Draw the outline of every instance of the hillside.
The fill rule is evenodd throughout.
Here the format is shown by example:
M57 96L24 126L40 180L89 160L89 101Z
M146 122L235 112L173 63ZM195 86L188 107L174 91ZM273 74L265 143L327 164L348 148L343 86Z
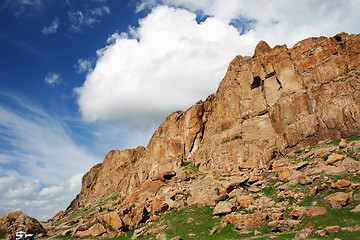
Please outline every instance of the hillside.
M284 45L271 48L263 41L258 44L253 57L244 57L238 56L230 63L226 75L220 84L216 93L210 96L204 101L200 101L185 111L177 111L170 115L155 132L147 147L139 147L135 149L120 151L111 151L105 158L104 162L95 166L84 176L81 192L71 204L68 210L75 210L80 207L88 207L110 198L119 203L149 179L161 179L170 172L178 177L183 174L182 166L190 162L202 172L215 175L231 174L243 169L269 169L272 159L298 149L324 141L331 141L360 134L359 60L360 36L342 33L330 38L323 37L306 39L296 44L290 50Z
M289 48L284 45L271 48L263 40L258 44L252 57L237 56L230 64L224 79L220 82L217 92L203 101L198 102L187 110L174 112L156 130L147 146L134 149L109 151L103 163L94 166L83 178L81 191L65 212L61 212L44 225L50 236L120 238L140 237L169 239L180 236L176 239L215 239L250 238L267 239L278 234L279 239L288 239L296 234L303 236L344 236L351 239L359 233L358 210L360 181L359 177L360 163L359 159L360 111L360 35L341 33L331 38L322 37L306 39Z

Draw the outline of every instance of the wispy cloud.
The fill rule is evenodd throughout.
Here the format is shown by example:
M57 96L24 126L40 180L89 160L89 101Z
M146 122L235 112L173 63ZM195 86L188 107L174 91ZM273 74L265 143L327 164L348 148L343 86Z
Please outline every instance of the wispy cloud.
M19 209L41 220L51 217L58 211L67 207L72 199L79 193L81 185L81 176L100 160L90 153L86 148L75 143L71 138L66 124L57 118L17 96L5 93L0 93L1 100L5 103L0 103L0 215Z
M77 63L78 64L74 66L77 72L77 73L81 73L88 72L90 71L92 66L92 62L88 60L84 59L78 59Z
M21 15L29 8L38 8L41 6L42 2L42 0L3 0L0 4L0 10L2 10L8 8L12 9L13 12L16 17L17 15L17 17Z
M50 84L48 85L53 86L59 84L62 80L60 74L54 73L50 73L46 75L44 79L45 83Z
M99 23L102 16L108 14L106 15L110 14L110 9L109 7L104 5L104 6L99 7L83 11L77 10L79 11L71 11L68 13L70 24L71 22L71 29L75 32L82 32L83 28L88 27L90 27L97 23Z
M46 35L51 34L53 34L57 32L59 25L59 20L60 19L56 18L51 22L50 26L46 27L45 26L42 30L42 33Z

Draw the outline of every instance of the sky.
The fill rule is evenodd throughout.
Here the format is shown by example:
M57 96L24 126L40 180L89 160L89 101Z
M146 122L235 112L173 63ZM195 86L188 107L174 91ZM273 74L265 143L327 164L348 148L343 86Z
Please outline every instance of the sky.
M19 210L39 220L46 220L67 207L80 191L82 176L94 165L102 161L110 150L132 148L142 145L146 146L154 131L171 112L186 109L215 92L230 62L236 55L251 56L257 43L263 39L272 47L285 44L290 48L297 42L308 37L333 36L343 31L358 34L360 30L360 0L252 0L69 0L1 0L0 5L0 176L0 215Z

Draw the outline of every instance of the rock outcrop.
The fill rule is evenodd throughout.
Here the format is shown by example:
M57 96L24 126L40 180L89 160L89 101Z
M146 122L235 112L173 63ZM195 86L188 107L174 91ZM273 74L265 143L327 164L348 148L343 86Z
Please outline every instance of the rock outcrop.
M216 93L210 96L204 101L200 101L185 111L177 111L170 115L154 133L147 147L121 151L111 151L105 158L104 162L93 167L83 178L82 190L69 207L68 211L74 210L81 206L90 206L109 198L120 202L149 179L158 179L179 177L183 174L182 166L190 162L202 172L211 173L215 176L236 172L240 169L269 169L271 158L323 141L329 141L360 134L360 86L359 82L360 70L360 35L351 35L341 33L331 38L321 37L309 38L299 42L289 49L284 45L271 48L263 40L257 45L253 57L237 56L230 64L227 72ZM288 180L285 176L284 181Z
M23 231L36 235L41 234L45 234L47 231L37 220L26 215L20 211L15 211L5 215L1 215L0 218L0 235L11 234L12 234L18 231Z

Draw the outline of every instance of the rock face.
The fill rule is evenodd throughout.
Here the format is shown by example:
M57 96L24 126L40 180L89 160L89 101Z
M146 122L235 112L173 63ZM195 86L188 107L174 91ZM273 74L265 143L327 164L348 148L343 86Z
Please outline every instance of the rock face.
M329 141L360 134L360 83L359 79L360 69L360 35L350 35L342 33L330 38L323 37L304 39L289 49L284 45L271 48L263 41L258 44L253 57L238 56L230 63L227 72L216 93L210 96L204 101L200 101L185 111L178 111L168 116L155 132L146 148L142 147L135 149L120 151L111 151L105 158L104 162L93 167L83 178L82 190L69 207L68 212L79 207L93 205L111 197L115 201L121 202L125 197L133 193L148 180L184 177L182 166L190 162L202 172L211 173L215 176L233 173L241 169L269 169L271 158L323 141ZM284 182L291 179L284 175Z

